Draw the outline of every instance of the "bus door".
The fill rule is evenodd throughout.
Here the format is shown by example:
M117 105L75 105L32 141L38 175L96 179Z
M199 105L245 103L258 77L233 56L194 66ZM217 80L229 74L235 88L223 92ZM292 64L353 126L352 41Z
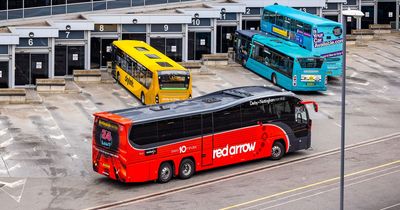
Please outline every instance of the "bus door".
M305 105L298 103L296 103L294 112L295 118L292 129L297 140L298 141L296 150L297 149L305 149L309 148L310 139L309 134L310 132L309 127L310 125L308 116L307 111Z
M213 144L214 139L212 130L213 127L212 114L206 114L202 115L202 162L202 166L212 165L213 161Z

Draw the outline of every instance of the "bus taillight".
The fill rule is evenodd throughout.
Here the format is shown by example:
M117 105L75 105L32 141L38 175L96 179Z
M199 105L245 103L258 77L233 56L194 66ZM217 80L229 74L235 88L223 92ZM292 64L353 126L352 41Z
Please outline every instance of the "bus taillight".
M297 86L297 75L294 75L293 78L293 86Z
M329 77L325 76L325 87L328 83L328 78Z

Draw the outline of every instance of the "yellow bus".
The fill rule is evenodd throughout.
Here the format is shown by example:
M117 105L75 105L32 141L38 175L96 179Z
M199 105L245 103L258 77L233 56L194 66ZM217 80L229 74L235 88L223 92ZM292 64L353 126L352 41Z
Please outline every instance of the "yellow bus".
M113 64L113 69L112 73L115 79L145 104L153 104L169 102L191 98L192 90L192 84L190 72L182 66L158 51L143 41L129 40L122 40L118 41L114 41L112 46Z

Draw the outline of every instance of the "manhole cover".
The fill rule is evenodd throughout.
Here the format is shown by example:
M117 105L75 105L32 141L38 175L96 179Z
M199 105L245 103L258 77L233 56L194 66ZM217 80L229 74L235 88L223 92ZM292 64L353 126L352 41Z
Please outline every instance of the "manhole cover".
M97 105L105 105L101 102L96 102L98 103L94 103Z
M50 110L55 110L59 108L55 106L50 106L46 108Z

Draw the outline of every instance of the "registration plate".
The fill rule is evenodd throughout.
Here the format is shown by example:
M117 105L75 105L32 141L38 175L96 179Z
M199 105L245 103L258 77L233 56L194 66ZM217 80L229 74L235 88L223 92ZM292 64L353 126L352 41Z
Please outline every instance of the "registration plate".
M308 84L307 82L307 86L314 86L316 84L314 83L309 82Z

